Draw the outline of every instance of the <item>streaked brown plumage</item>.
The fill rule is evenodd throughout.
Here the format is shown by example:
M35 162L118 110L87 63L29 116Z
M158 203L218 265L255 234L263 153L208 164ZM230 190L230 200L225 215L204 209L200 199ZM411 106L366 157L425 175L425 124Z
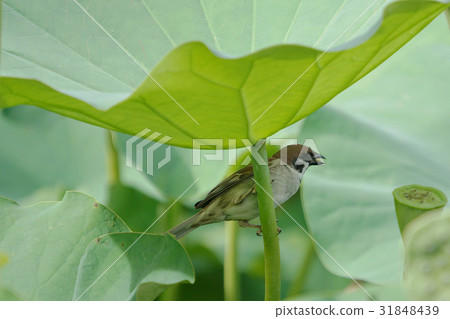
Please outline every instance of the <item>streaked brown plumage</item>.
M198 213L168 231L168 233L172 234L178 239L200 226L230 220L238 220L241 227L252 227L260 229L260 226L250 224L249 221L259 216L256 194L255 183L253 179L253 167L251 164L237 171L228 177L211 190L204 199L195 204L195 208L201 209ZM315 152L309 147L298 144L287 146L272 156L268 161L275 206L281 205L288 199L298 191L303 174L310 165L316 165L325 164L322 160L323 156Z

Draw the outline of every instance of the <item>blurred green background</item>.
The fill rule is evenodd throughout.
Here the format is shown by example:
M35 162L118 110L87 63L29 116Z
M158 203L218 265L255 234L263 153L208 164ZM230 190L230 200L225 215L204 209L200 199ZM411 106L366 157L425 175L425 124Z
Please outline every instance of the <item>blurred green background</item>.
M327 157L327 166L309 169L302 184L302 204L299 193L282 206L297 220L298 225L279 208L277 212L282 232L280 236L282 275L282 298L309 300L368 300L368 296L349 278L349 274L368 290L376 300L401 300L409 298L402 287L404 250L395 215L391 190L402 185L416 183L435 187L450 195L450 150L449 146L450 113L449 102L450 42L448 25L442 14L396 54L377 69L308 118L278 133L276 137L296 138L300 144L306 139L313 139L320 152ZM20 106L0 110L0 195L26 206L40 201L60 200L66 190L76 190L88 194L117 212L134 231L144 231L197 177L200 181L150 229L150 233L161 233L194 213L193 205L227 174L227 157L222 161L202 161L201 166L191 166L192 150L172 147L172 161L150 176L125 166L125 142L130 136L113 133L118 155L121 184L111 180L110 151L108 131L82 123L30 106ZM181 241L194 265L196 279L195 284L179 284L160 295L159 300L223 300L224 223L199 228ZM262 300L264 295L263 242L252 230L238 230L238 266L240 278L240 300ZM319 246L314 249L309 238L299 225L309 230L314 238L333 256L334 261Z

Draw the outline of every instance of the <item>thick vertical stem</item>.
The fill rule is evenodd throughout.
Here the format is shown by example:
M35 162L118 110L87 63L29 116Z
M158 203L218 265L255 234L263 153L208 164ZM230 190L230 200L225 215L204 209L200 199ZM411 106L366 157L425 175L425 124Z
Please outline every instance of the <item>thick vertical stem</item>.
M107 159L108 177L110 185L119 184L120 182L120 175L119 160L118 153L117 149L115 145L114 133L111 131L107 131Z
M225 235L226 241L225 246L224 269L224 296L225 301L234 301L239 300L239 274L237 264L237 248L238 226L237 222L233 221L225 222Z
M265 300L280 300L281 290L280 259L280 253L277 226L271 184L271 179L267 162L267 152L265 143L258 149L255 147L252 148L252 158L254 174L254 178L256 182L256 188L261 225L263 233L264 250L265 272ZM260 163L254 158L261 158L266 163Z

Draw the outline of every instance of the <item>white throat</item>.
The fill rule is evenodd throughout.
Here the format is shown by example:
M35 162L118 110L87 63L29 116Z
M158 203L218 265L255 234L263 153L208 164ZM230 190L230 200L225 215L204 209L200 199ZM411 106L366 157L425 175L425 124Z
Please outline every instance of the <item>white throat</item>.
M298 171L290 165L286 165L280 163L271 171L272 183L272 189L275 200L275 207L282 204L298 191L303 174Z

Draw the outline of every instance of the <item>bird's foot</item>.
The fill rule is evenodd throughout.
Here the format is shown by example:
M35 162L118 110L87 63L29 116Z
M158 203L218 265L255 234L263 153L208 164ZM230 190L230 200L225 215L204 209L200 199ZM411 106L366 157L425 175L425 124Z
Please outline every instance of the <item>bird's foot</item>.
M262 230L261 225L257 225L251 224L247 221L242 221L242 220L238 222L239 226L245 228L255 228L259 230L256 233L257 236L262 236ZM281 232L281 228L279 227L277 227L277 234L280 234Z
M261 225L257 225L251 224L247 221L241 220L238 223L240 227L247 228L254 228L258 229L257 233L255 233L259 236L263 235L262 234L262 232Z
M257 231L256 235L258 236L262 236L262 232L261 228ZM277 234L278 236L281 232L282 231L280 227L277 227Z

